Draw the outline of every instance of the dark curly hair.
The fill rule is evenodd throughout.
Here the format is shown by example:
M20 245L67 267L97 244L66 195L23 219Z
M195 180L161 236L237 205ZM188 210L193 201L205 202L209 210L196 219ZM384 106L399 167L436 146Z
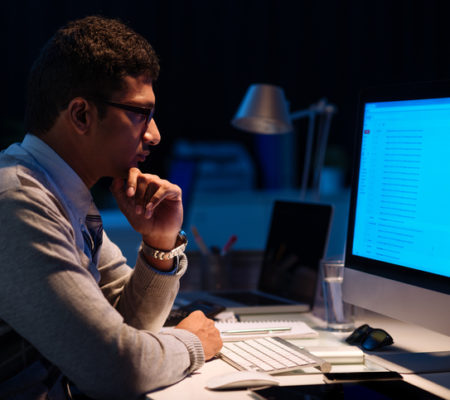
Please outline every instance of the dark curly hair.
M101 119L105 112L104 105L95 99L109 99L111 95L123 88L123 77L128 76L148 75L149 79L156 80L159 73L159 65L158 58L150 44L141 36L118 20L97 16L90 16L69 23L58 30L46 44L31 68L28 83L25 123L27 131L41 136L53 126L60 112L66 108L72 99L79 96L91 101L97 106Z

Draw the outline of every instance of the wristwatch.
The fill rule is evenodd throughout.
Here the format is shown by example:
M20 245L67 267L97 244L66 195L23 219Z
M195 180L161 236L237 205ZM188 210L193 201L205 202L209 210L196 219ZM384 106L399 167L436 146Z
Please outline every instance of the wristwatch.
M181 255L185 250L188 242L186 234L184 231L180 230L177 237L175 248L171 250L163 250L154 248L148 245L144 242L142 242L142 249L145 255L155 259L164 260L169 260Z

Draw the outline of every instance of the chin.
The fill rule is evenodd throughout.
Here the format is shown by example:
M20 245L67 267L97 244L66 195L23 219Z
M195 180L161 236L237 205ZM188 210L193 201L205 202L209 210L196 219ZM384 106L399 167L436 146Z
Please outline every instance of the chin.
M139 164L138 162L133 162L129 165L128 170L132 168L136 168L140 169Z
M129 171L131 167L127 167L119 170L114 171L110 176L113 178L116 178L127 179L129 174Z

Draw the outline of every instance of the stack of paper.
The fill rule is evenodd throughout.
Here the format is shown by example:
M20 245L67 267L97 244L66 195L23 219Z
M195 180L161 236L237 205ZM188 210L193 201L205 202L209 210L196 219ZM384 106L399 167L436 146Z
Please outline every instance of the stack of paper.
M311 353L333 364L362 364L364 361L364 355L363 351L359 348L355 346L344 345L342 346L307 346L306 349Z

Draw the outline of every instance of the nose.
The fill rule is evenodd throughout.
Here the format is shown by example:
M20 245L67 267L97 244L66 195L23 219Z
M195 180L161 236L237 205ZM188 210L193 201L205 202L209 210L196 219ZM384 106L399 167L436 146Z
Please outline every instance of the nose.
M152 145L154 146L160 143L161 137L158 129L154 119L152 118L148 125L147 126L146 130L143 136L143 140L145 144Z

